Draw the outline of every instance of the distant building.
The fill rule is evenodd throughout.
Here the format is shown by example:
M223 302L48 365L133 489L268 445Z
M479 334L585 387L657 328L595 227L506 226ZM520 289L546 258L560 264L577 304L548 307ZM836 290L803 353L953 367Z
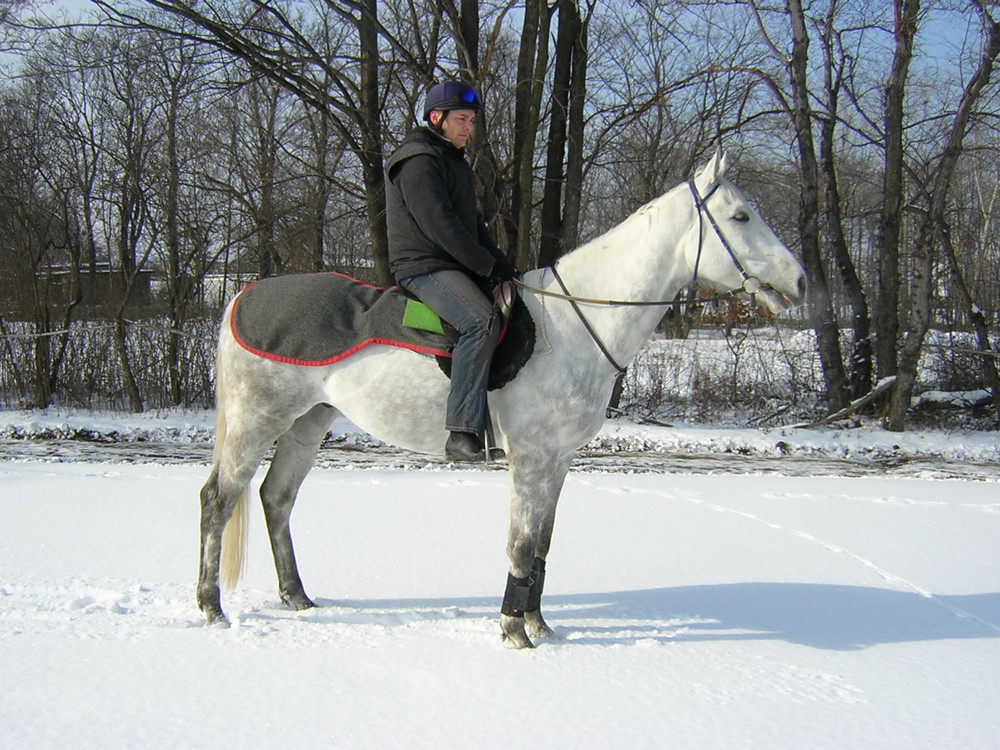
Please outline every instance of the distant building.
M70 268L44 268L30 280L7 278L3 281L0 308L4 317L10 320L33 320L36 316L36 306L43 301L57 315L72 303L76 294L74 287L74 275ZM74 319L105 318L117 308L126 290L126 279L122 272L103 263L95 267L81 270L78 275L79 302L74 311ZM140 318L155 313L156 305L152 289L153 270L138 270L134 275L127 310L129 315Z

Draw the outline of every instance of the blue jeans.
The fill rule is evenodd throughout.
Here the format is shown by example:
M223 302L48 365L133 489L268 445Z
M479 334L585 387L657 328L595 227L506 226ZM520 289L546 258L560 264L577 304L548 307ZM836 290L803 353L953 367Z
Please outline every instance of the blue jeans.
M415 295L458 331L459 338L452 355L451 388L447 404L446 430L473 433L481 437L483 433L488 379L490 362L497 344L500 328L492 303L474 281L465 273L455 270L443 270L401 280L400 284Z

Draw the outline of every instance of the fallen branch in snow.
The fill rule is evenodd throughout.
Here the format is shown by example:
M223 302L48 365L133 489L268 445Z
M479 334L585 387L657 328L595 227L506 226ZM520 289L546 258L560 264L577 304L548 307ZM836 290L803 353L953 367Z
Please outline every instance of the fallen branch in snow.
M958 347L939 344L925 344L925 348L945 349L957 353L978 355L1000 359L1000 352L962 347Z
M815 422L795 425L791 426L794 428L809 428L827 425L850 416L889 389L896 382L896 376L890 376L881 381L867 394L853 401L847 406L842 409Z

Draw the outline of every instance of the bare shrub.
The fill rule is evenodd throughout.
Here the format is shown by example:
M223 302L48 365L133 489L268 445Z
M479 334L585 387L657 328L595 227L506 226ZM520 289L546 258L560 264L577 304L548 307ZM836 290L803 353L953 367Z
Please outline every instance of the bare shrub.
M181 333L171 332L166 320L151 320L129 325L127 344L128 352L144 401L148 408L163 408L177 405L207 407L212 404L216 326L214 322L194 321ZM112 325L101 321L83 321L72 324L68 332L56 334L68 337L65 356L55 385L54 404L74 407L128 409L128 404L120 362L112 353ZM30 407L32 388L29 378L35 375L23 364L30 362L37 337L30 323L7 323L6 344L0 351L0 395L5 406ZM165 357L167 338L173 335L180 336L182 377L185 384L183 404L173 404L170 399L169 376Z
M771 327L746 331L736 331L727 336L721 331L694 331L689 339L652 339L631 364L624 383L622 410L641 419L687 419L706 423L719 422L759 424L779 415L812 415L823 383L816 365L812 336Z

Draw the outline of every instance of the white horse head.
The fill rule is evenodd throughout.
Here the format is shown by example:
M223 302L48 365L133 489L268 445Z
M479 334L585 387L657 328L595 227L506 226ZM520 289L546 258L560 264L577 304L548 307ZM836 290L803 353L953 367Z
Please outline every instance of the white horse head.
M737 188L725 176L727 162L726 155L717 150L709 162L690 182L694 212L701 211L685 237L685 253L692 270L692 274L701 286L723 293L735 290L753 293L773 311L803 304L806 292L805 273L786 247Z

